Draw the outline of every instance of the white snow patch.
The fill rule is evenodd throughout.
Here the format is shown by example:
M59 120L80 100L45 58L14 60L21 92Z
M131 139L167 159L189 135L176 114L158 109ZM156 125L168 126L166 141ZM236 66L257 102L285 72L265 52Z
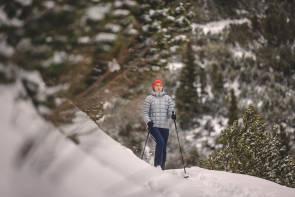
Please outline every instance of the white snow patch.
M3 11L3 7L4 6L0 7L0 25L4 24L5 25L14 26L19 27L23 25L23 21L20 20L16 18L11 19L9 18L8 17L4 10Z
M70 86L69 84L61 84L56 86L48 87L44 82L40 73L36 71L30 72L25 71L18 68L15 68L15 71L13 71L18 73L18 74L17 78L24 79L28 80L28 81L37 85L37 93L36 98L40 101L44 101L47 97L56 93L63 90L67 90Z
M111 73L112 72L120 70L120 66L115 58L110 62L108 62L108 66Z
M150 25L147 24L142 26L142 30L145 32L148 31L148 30L150 26Z
M56 51L58 52L54 52L54 54L52 60L53 63L57 64L64 63L62 62L66 61L67 57L68 57L66 52L62 51Z
M117 0L114 2L114 6L117 7L122 7L123 3L122 1Z
M258 108L261 108L263 104L263 101L259 101L257 105Z
M114 2L114 6L118 8L118 7L122 7L124 5L131 7L133 7L137 5L136 1L129 0L125 0L121 1L118 0Z
M88 18L92 20L98 21L103 19L106 13L109 12L111 7L110 4L104 4L106 5L96 6L91 7L87 10L86 17L87 18Z
M112 41L116 40L116 34L110 33L100 33L96 35L95 40L95 41L99 42L106 41Z
M200 125L199 127L192 130L186 131L187 134L186 139L195 145L198 151L202 155L208 156L212 151L212 149L208 148L208 144L211 147L216 147L216 146L215 142L217 137L220 135L221 131L225 129L227 125L227 119L221 116L216 117L208 116L210 115L205 115L201 117L203 118L198 119L198 121Z
M152 70L155 71L159 71L160 69L160 67L158 66L152 66Z
M89 43L90 39L89 36L82 36L84 37L80 37L78 40L78 43L85 43L83 44L88 43Z
M240 19L236 20L224 20L212 22L210 22L206 24L199 24L193 23L192 26L193 32L196 32L196 29L201 29L205 35L206 34L210 33L213 34L218 34L222 32L224 28L228 27L231 24L241 24L246 23L250 24L250 23L249 19Z
M208 65L211 65L217 62L210 60L209 61L206 57L206 59L202 59L202 61L198 61L198 59L199 58L196 54L195 58L196 58L195 62L196 60L197 62L198 63L200 67L205 69Z
M238 80L234 80L233 82L231 81L225 83L224 86L224 87L228 89L228 90L233 89L236 96L239 96L241 94L241 90L240 89Z
M68 58L69 61L76 63L81 62L83 60L84 60L85 57L83 55L77 54L70 54Z
M105 110L109 108L112 108L113 106L113 104L107 101L103 104L103 109Z
M178 70L184 67L184 64L181 62L168 62L168 65L167 66L169 70L173 71Z
M29 38L22 38L20 42L18 43L16 48L19 50L24 51L31 49L32 46L31 41Z
M108 30L110 30L115 33L120 31L121 30L121 26L116 24L107 24L105 28Z
M244 58L250 58L254 60L256 60L256 56L253 52L244 50L244 49L239 46L238 47L232 48L230 49L234 57L239 59Z
M16 0L16 1L25 6L27 6L31 4L32 2L32 0Z
M0 54L5 55L3 56L10 57L12 54L13 56L14 50L15 49L11 46L7 44L6 39L0 39Z
M180 47L176 45L173 45L175 46L170 47L170 51L173 53L175 53Z
M213 99L214 97L212 90L212 86L211 85L207 85L209 86L206 86L205 90L208 94L209 99Z
M49 9L51 9L55 7L55 2L53 1L46 1L42 4Z
M60 64L64 62L68 59L68 54L66 52L62 51L55 51L52 57L49 59L42 62L42 66L47 67L51 65L52 64Z
M240 100L240 104L245 107L249 107L247 106L252 105L254 104L253 100L246 98Z
M180 41L186 41L187 40L187 36L185 35L178 35L174 37L171 41L171 42Z
M137 5L137 2L132 0L125 0L123 1L125 5L132 7L133 7Z
M131 35L135 35L139 33L138 32L136 29L132 28L130 29L128 29L127 34Z
M127 16L129 14L129 10L120 9L116 9L113 13L114 16Z

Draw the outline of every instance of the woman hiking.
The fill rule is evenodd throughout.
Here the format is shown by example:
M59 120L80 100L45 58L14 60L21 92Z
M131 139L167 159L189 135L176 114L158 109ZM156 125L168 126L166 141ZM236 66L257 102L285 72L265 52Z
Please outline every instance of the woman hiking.
M174 103L171 97L164 92L163 87L163 82L160 80L154 80L152 86L153 90L150 95L145 98L143 106L143 118L148 127L149 131L154 139L156 143L156 148L155 153L154 164L155 168L160 166L162 170L165 170L166 154L166 150L169 133L169 120L170 116L173 120L176 120L176 116L174 112Z

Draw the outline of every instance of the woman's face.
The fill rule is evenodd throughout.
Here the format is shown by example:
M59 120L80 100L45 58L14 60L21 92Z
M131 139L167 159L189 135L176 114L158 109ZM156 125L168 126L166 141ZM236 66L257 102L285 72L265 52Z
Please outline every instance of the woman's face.
M155 83L154 91L157 92L162 92L163 88L163 85L159 83L157 83L156 85Z

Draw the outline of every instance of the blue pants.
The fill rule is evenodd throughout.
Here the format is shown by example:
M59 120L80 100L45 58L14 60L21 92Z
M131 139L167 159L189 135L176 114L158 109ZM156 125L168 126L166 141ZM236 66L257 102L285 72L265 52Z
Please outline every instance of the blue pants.
M156 143L155 157L154 162L154 166L156 166L160 165L163 171L164 169L165 171L166 154L166 150L169 133L169 129L154 127L153 127L151 131L151 134L154 139Z

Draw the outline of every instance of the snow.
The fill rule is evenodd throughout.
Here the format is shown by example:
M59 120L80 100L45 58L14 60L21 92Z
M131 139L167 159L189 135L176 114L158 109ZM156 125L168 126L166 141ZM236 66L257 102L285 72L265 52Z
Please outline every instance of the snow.
M92 20L98 21L103 19L106 13L109 12L111 7L110 4L106 4L106 5L99 6L95 6L91 7L87 10L86 18L88 18Z
M75 117L71 123L63 125L58 128L47 122L40 117L29 100L16 99L22 89L21 83L17 80L18 83L7 86L0 85L0 107L4 113L0 113L0 123L1 127L0 138L0 151L1 155L0 170L0 196L11 197L39 196L72 197L79 197L83 196L92 197L122 196L161 197L165 196L170 197L190 196L213 197L293 197L295 193L295 189L282 186L275 183L251 176L236 174L193 167L186 169L191 176L188 180L183 178L183 169L178 169L162 171L153 167L133 154L132 151L123 146L104 133L85 113L76 108L72 109ZM30 141L34 143L26 154L20 154L20 150ZM76 134L80 143L77 145L64 136ZM22 159L19 155L24 155Z
M126 1L123 1L125 5L130 6L128 7L133 7L137 5L136 1L128 0L124 0Z
M233 89L236 96L239 96L241 94L241 90L240 89L238 80L233 80L235 81L230 81L225 83L224 86L226 88L230 91L230 89Z
M31 4L32 2L32 0L15 0L25 6L27 6Z
M120 31L121 30L121 26L116 24L107 24L105 28L108 30L110 30L115 33Z
M247 106L255 104L252 102L254 101L248 98L243 98L245 99L241 99L239 103L241 104L241 106L247 107Z
M122 0L118 0L114 2L114 7L118 8L123 6L124 5L128 6L129 7L133 7L137 5L137 2L132 0L126 0L120 1Z
M4 10L3 11L3 7L4 6L0 7L0 27L2 24L6 25L19 27L23 25L23 22L20 20L16 18L11 19L9 18L8 17Z
M196 32L196 29L201 29L205 35L206 34L210 33L213 34L218 34L222 32L224 28L228 27L231 24L238 24L249 23L251 22L247 19L238 19L236 20L224 20L212 22L210 22L206 24L199 24L193 23L192 26L193 32Z
M235 47L230 49L233 55L233 57L238 58L236 59L246 58L250 58L254 60L256 60L256 56L253 52L244 50L244 49L239 46Z
M95 41L99 42L106 41L114 41L116 38L116 34L110 33L106 33L102 32L104 33L100 33L96 35L95 40Z
M114 59L110 62L108 62L108 67L111 73L112 72L120 70L120 66L117 61L118 60Z
M49 9L51 9L55 7L55 2L53 1L46 1L42 4L45 4L43 5Z
M68 60L74 63L77 63L82 61L86 58L82 55L78 54L70 54L68 58Z
M42 62L42 66L45 67L47 67L53 64L60 64L64 62L68 59L68 54L66 52L62 51L55 51L53 55L53 56L46 60Z
M18 43L16 48L21 51L25 51L30 49L32 48L31 39L27 38L22 38L20 42Z
M83 44L88 43L89 43L90 39L89 36L82 36L84 37L80 37L78 40L78 43L85 43Z
M118 9L114 11L113 14L115 16L126 16L130 13L128 12L130 11L122 9Z
M175 53L180 47L176 45L171 47L170 46L170 51L173 53Z
M174 71L180 69L184 67L184 64L181 62L169 62L167 66L169 70Z
M134 35L138 34L138 31L136 29L132 28L127 30L129 31L127 33L130 35Z
M12 54L13 56L14 50L15 49L11 46L7 44L6 39L3 39L2 35L0 38L0 54L5 55L3 56L10 57ZM1 22L0 25L1 27ZM1 21L1 17L0 19Z
M201 125L197 128L192 130L186 131L187 135L186 134L186 139L192 144L194 144L201 156L202 155L203 155L207 157L212 153L212 149L208 147L208 145L211 147L216 147L215 141L218 136L220 135L221 131L225 129L227 125L227 119L221 116L214 117L207 115L205 115L201 117L203 118L198 119L199 125Z
M178 35L174 37L171 41L171 42L180 41L186 41L187 40L187 36L185 35Z
M109 108L112 108L113 106L113 104L107 101L103 104L103 109L105 110Z
M151 66L151 69L154 71L159 71L160 69L160 67L158 66Z

